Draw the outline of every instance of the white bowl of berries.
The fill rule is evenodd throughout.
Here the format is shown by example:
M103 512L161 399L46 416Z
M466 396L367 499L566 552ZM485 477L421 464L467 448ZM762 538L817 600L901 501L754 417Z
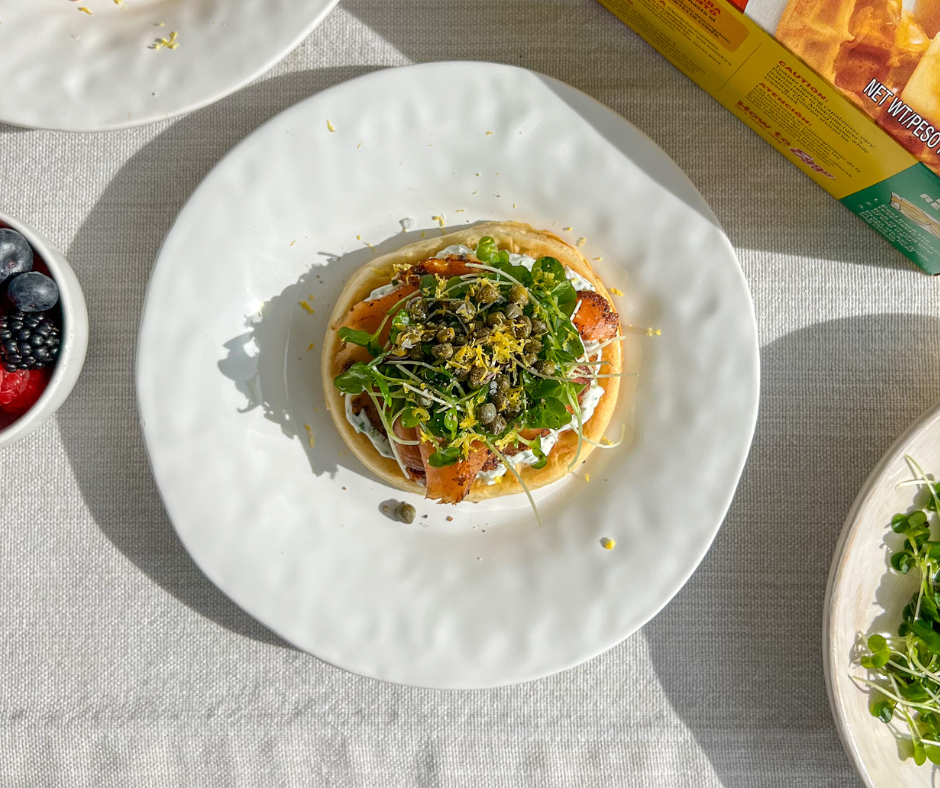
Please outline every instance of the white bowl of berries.
M88 314L82 290L72 269L61 253L39 234L22 223L0 211L0 448L8 445L38 428L54 414L70 394L81 372L88 344Z

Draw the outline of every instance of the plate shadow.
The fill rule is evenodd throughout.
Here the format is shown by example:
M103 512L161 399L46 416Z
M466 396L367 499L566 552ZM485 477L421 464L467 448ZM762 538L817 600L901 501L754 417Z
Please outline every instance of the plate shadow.
M693 578L662 613L643 629L657 674L678 715L683 719L727 788L858 786L858 780L843 752L829 710L823 672L821 636L825 590L832 553L851 504L873 466L901 432L938 399L940 368L933 361L940 337L940 318L890 314L848 318L821 323L786 335L762 349L761 412L749 461L731 508L713 546Z

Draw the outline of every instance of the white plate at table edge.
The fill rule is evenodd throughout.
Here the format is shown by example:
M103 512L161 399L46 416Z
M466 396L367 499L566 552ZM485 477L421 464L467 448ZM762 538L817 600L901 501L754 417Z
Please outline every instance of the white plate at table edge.
M158 59L167 56L176 59L169 63L174 72L185 74L187 79L208 83L181 100L166 100L153 82L135 77L131 67L140 65L132 61L117 62L112 60L87 81L99 88L104 75L126 65L128 85L122 84L96 98L86 95L71 95L68 91L87 90L75 72L83 60L67 61L69 41L59 19L49 16L46 28L30 37L58 41L58 45L46 60L46 67L55 66L75 83L42 109L17 109L38 89L35 81L10 95L3 92L3 86L14 81L5 78L0 65L0 123L19 128L81 133L116 131L169 120L209 106L245 87L269 71L301 44L337 5L340 0L303 0L313 6L310 14L298 14L306 20L283 40L264 47L260 59L245 68L228 82L215 78L220 68L218 55L211 54L217 47L198 41L198 27L184 23L176 25L174 13L134 6L130 12L141 17L139 40L127 41L126 31L113 33L121 45L102 54L86 55L87 60L114 58L118 52L125 52L129 58L149 57L154 60L153 76L158 77L160 68L168 64ZM78 42L84 32L100 35L101 29L82 30L82 25L109 25L111 14L129 9L115 0L116 7L106 6L102 13L89 17L79 12L79 3L65 3L54 14L74 13L72 38ZM180 27L179 49L153 52L152 41L167 36L174 26ZM273 14L268 14L259 24L250 26L255 41L246 40L246 51L253 52L259 49L257 32L272 24ZM41 51L27 46L17 57L40 56ZM43 78L44 100L58 94L48 90L49 78ZM29 73L16 58L6 58L22 73ZM287 19L281 29L294 28L297 18ZM200 20L207 31L216 26L216 21ZM14 23L4 18L3 32L7 32ZM141 108L147 101L158 104L154 110ZM18 108L4 111L4 106ZM191 10L184 7L183 15Z
M861 752L864 747L880 748L894 739L886 725L868 714L869 694L856 685L845 682L847 674L860 675L864 672L837 643L851 633L853 641L857 632L868 634L873 621L870 612L858 618L860 624L853 633L834 632L850 600L842 601L844 585L851 581L846 566L856 545L861 549L884 548L883 539L890 536L890 516L910 508L917 487L894 488L896 480L913 478L904 458L910 454L926 473L940 477L940 450L936 450L933 457L925 459L923 451L911 450L912 445L932 432L940 439L940 403L923 414L901 434L874 467L854 500L836 545L827 581L822 630L823 662L828 699L838 734L848 757L859 776L868 788L884 788L916 785L933 786L931 764L916 766L911 758L902 762L894 745L881 753L882 761L872 761ZM886 782L870 774L874 763L886 768L898 782ZM896 586L904 582L884 565L878 578ZM902 593L897 609L885 610L886 616L897 617L907 600ZM856 602L874 607L875 599L873 594ZM849 707L860 721L854 727L847 717ZM864 714L859 714L859 703L864 707Z

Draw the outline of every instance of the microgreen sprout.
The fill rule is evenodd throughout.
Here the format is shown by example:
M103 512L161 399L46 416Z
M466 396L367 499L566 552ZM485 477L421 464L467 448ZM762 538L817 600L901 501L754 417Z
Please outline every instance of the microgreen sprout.
M902 611L902 620L896 637L873 634L868 638L859 661L877 680L855 676L855 680L872 688L871 714L888 725L897 717L903 719L909 733L914 760L919 766L928 760L940 765L940 587L940 541L931 541L931 517L935 520L940 509L940 484L926 475L913 458L906 456L906 460L916 479L900 483L899 487L915 484L927 491L928 497L922 508L892 516L890 527L895 533L904 537L904 543L890 555L890 564L893 571L918 577L917 590Z

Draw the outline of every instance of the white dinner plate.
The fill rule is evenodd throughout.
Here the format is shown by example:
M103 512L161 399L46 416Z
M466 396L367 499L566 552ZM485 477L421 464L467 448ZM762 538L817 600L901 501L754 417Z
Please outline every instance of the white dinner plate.
M240 606L299 648L356 673L407 684L447 688L495 686L540 677L581 662L619 642L660 610L690 576L712 541L732 498L752 437L758 402L758 344L751 300L734 252L703 199L671 160L632 125L583 94L544 76L502 65L463 62L421 65L370 74L318 94L280 114L244 140L205 179L182 210L159 252L148 291L138 347L137 378L141 419L155 477L180 538L203 571ZM612 451L597 451L577 473L539 495L543 527L538 527L523 495L449 508L406 495L419 512L411 526L388 518L380 507L402 495L376 480L344 446L323 406L319 352L333 304L347 278L374 255L442 229L495 218L527 221L577 242L608 285L627 294L615 299L625 324L661 329L661 336L637 338L643 352L633 443ZM630 421L632 403L622 403L609 432ZM602 549L601 538L616 539L614 550Z
M901 621L901 612L916 589L916 578L890 571L889 554L899 547L904 537L894 534L889 525L894 514L911 510L917 488L897 484L915 478L904 457L911 456L927 474L940 478L940 405L930 410L898 440L879 462L858 494L841 533L829 575L823 626L825 675L831 708L846 751L868 788L932 788L938 784L937 769L929 762L920 767L902 751L890 728L870 714L870 693L852 677L869 677L859 665L856 647L859 635L866 639L871 634L896 634ZM906 734L907 727L902 723L897 729Z
M117 129L165 119L209 104L231 93L267 71L308 36L338 0L82 0L5 0L0 9L0 122L29 127L74 131L95 131ZM157 42L176 32L175 48L160 47Z

